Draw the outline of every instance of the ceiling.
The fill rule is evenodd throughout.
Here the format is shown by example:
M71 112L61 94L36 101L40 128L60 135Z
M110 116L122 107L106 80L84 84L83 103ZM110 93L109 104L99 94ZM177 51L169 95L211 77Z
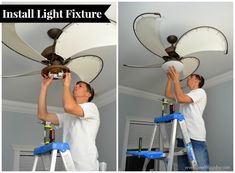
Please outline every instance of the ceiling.
M204 76L206 80L227 72L233 70L233 4L230 2L184 2L180 3L174 2L159 3L149 2L118 2L118 21L116 18L117 3L112 3L106 14L110 18L118 22L118 54L116 52L116 46L101 47L83 51L78 53L77 55L95 54L101 57L104 62L104 67L97 79L91 83L95 89L97 96L102 96L103 94L116 88L116 64L118 56L118 84L123 86L161 95L163 94L166 81L166 77L162 69L134 69L123 67L123 64L142 64L161 63L164 61L151 53L140 44L134 34L132 27L135 17L144 12L160 12L164 20L161 26L161 33L164 44L168 46L165 38L169 35L173 34L179 37L188 30L201 25L209 25L218 29L224 33L228 41L228 54L225 55L221 52L203 52L192 55L200 59L201 66L196 71ZM32 103L37 103L42 78L39 74L34 76L22 77L6 79L2 79L2 99L11 100ZM35 23L23 24L16 24L17 31L28 44L40 53L48 46L52 44L52 40L48 37L46 33L49 28L56 27L62 28L67 23ZM7 75L23 73L35 70L41 70L44 66L38 63L25 58L12 51L3 45L2 48L2 74ZM63 106L61 101L63 89L61 81L54 81L53 85L49 88L47 103L51 106ZM74 73L72 84L74 84L78 79Z
M161 39L166 47L170 46L166 40L167 36L172 35L176 35L178 38L187 31L195 27L206 25L215 27L224 33L228 41L228 53L226 56L221 52L203 52L192 54L200 60L200 65L196 72L204 76L206 80L210 79L214 77L233 70L233 6L232 2L155 2L120 2L118 14L119 18L119 35L118 46L119 68L119 85L136 89L160 95L163 95L166 82L166 76L161 68L143 69L137 69L125 67L122 64L133 64L137 65L163 63L163 60L152 53L142 46L135 36L132 27L134 19L140 14L148 12L156 12L160 13L163 19L160 29Z
M2 78L2 98L6 100L18 101L22 102L33 103L37 104L42 78L40 74L37 75L24 77L10 78ZM99 76L90 84L95 88L96 96L101 96L105 93L116 88L116 46L107 46L105 47L100 47L94 48L80 52L76 54L77 56L90 54L96 55L102 58L104 65L103 69ZM68 23L16 23L16 30L19 36L33 48L40 53L48 46L52 45L53 40L48 37L47 33L48 29L55 27L62 28ZM45 66L37 62L30 60L19 55L2 44L2 75L11 75L24 73L36 70L40 70L45 67ZM55 80L49 90L47 100L48 105L53 106L62 106L62 95L63 89L61 80ZM106 16L111 19L116 21L116 3L108 3L112 4L106 13ZM79 78L74 74L72 74L73 79L71 84L74 85ZM81 41L87 37L90 34L88 33L83 35L85 37L77 41Z

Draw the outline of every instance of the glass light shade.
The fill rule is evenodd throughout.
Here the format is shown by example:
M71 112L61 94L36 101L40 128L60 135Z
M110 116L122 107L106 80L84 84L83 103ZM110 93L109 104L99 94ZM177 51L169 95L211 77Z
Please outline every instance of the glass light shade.
M168 71L169 67L173 67L172 66L177 70L175 71L181 72L182 71L184 67L183 63L182 63L179 61L169 61L165 62L162 66L162 68L166 73Z

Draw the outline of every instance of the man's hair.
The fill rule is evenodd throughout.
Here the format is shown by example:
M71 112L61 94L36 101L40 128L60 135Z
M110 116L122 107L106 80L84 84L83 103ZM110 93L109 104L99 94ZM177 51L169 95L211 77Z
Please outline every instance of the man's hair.
M200 81L198 87L201 88L203 87L205 81L203 76L202 76L198 74L192 74L190 75L191 77L194 76Z
M80 83L82 83L86 85L87 91L92 95L88 98L88 102L91 102L93 100L94 96L95 93L93 88L92 88L90 84L84 81L78 81L76 84L76 85Z

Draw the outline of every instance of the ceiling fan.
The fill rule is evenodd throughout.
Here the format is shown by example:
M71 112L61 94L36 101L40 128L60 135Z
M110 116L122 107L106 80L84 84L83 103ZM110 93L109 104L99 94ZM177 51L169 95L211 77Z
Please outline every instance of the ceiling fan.
M210 26L200 26L192 29L183 34L179 39L174 35L168 35L167 40L171 45L165 49L161 40L160 31L161 13L143 13L136 17L133 23L133 28L135 35L140 43L147 49L154 54L165 61L161 64L132 65L123 64L124 66L134 68L162 68L166 72L170 66L175 66L176 70L183 73L182 78L181 76L181 81L187 78L188 76L196 71L200 64L199 59L190 55L197 52L206 51L223 51L226 55L228 52L228 44L227 40L225 36L222 32L215 28Z
M53 28L49 29L47 33L50 38L53 39L53 44L43 50L41 54L36 51L21 38L17 33L14 23L2 23L2 43L17 53L29 59L47 66L40 71L33 71L20 74L13 75L3 76L3 78L19 77L25 76L29 76L41 73L42 76L51 76L55 79L60 79L64 77L64 73L72 71L77 75L80 79L89 83L96 79L101 72L103 68L103 60L98 56L94 55L90 55L76 56L77 53L93 48L114 45L116 44L115 38L116 30L116 22L110 19L110 23L71 23L67 25L61 29L57 28Z

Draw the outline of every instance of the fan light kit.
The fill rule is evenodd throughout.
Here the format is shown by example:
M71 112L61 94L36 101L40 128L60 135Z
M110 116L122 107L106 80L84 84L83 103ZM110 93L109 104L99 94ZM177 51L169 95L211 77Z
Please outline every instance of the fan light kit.
M165 49L161 40L160 31L161 13L143 13L136 17L133 23L133 29L136 37L141 44L148 50L157 56L163 59L165 63L159 64L133 65L128 65L124 64L124 66L134 68L162 68L166 73L169 67L174 66L177 71L183 73L183 74L180 80L183 80L196 71L200 64L199 58L194 57L188 55L198 52L207 51L221 51L227 54L228 52L228 44L227 40L225 36L222 32L215 28L210 26L200 26L192 29L183 34L179 39L174 35L168 35L167 40L171 45Z
M50 38L54 40L52 45L46 48L42 51L41 55L20 38L22 37L17 34L14 23L2 23L2 40L3 44L17 53L29 59L40 63L47 66L41 70L41 76L47 76L52 77L55 79L59 79L63 78L66 72L73 72L83 81L89 83L96 79L101 72L103 68L103 60L99 56L91 55L75 56L80 52L90 49L99 47L115 45L116 43L116 22L111 20L110 19L110 23L71 23L67 25L62 29L56 28L49 29L47 33ZM3 76L5 78L15 77L28 76L34 75L40 73L40 71L31 71L31 72L20 74L15 75ZM82 41L78 41L82 39Z
M184 67L183 63L179 62L181 61L177 61L171 60L173 61L168 61L163 64L162 65L162 70L163 68L164 72L167 72L169 68L169 67L173 67L177 70L175 71L181 72L182 71Z

